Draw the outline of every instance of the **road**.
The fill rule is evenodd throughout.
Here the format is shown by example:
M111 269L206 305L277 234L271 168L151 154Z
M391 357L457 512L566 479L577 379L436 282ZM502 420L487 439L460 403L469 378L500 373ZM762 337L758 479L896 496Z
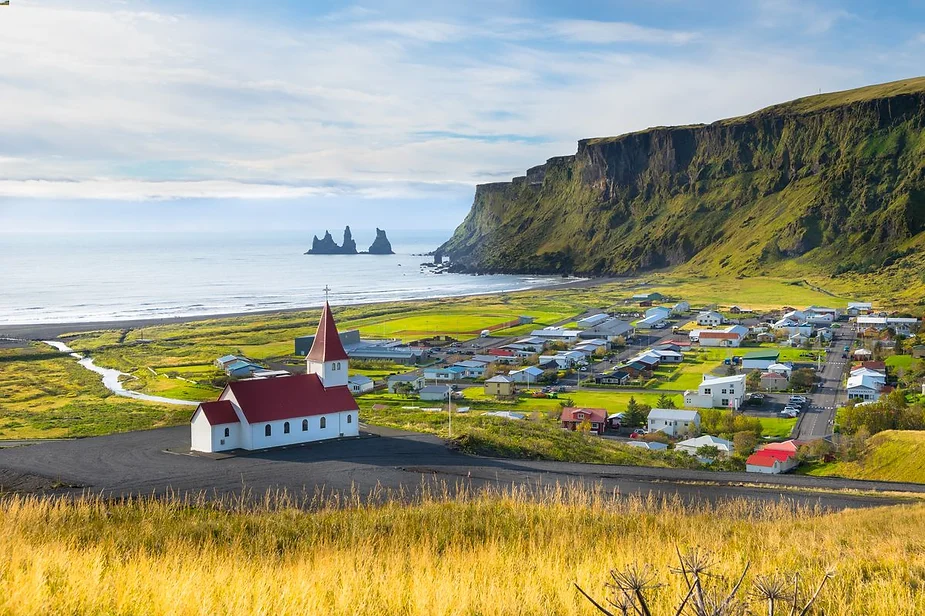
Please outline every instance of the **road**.
M245 491L258 499L269 490L286 489L290 494L311 496L318 490L343 493L354 489L362 498L377 490L400 490L410 498L426 487L446 485L452 491L458 487L555 485L578 483L628 495L678 496L689 502L742 498L761 503L789 499L795 503L835 509L886 505L897 501L889 495L874 497L853 493L811 492L807 490L848 488L861 491L903 491L925 493L925 485L899 484L786 475L777 476L639 467L628 467L472 457L450 449L439 438L430 435L367 427L368 435L359 439L322 443L220 459L177 454L189 445L189 427L182 426L75 440L53 442L0 450L0 483L15 486L17 478L28 478L19 485L35 485L35 477L44 477L53 494L72 495L86 490L107 496L204 494L208 496L238 495Z
M835 411L839 403L844 401L842 397L842 380L846 368L846 364L850 364L850 351L847 359L842 357L844 346L853 347L856 336L855 330L847 326L832 330L835 334L823 368L819 374L821 381L809 397L809 406L799 417L795 430L795 438L807 441L828 438L833 434Z

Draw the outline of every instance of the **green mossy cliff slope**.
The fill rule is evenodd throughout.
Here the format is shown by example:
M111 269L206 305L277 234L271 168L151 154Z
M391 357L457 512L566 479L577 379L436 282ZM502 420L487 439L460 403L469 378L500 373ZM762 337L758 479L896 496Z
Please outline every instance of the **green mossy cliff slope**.
M596 274L629 274L670 267L695 274L746 276L806 272L835 276L855 276L906 263L914 277L925 276L925 77L801 99L743 116L705 125L654 128L617 137L580 140L576 155L552 158L510 182L478 185L470 214L440 250L461 271Z

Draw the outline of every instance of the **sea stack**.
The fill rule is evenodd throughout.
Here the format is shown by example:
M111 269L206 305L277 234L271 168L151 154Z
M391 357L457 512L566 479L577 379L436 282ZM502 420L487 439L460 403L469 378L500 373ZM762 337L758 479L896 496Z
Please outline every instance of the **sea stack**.
M376 231L377 234L375 239L368 251L369 254L388 255L394 254L390 242L387 237L385 231L377 228Z
M349 225L345 227L343 239L343 243L341 247L341 254L357 254L356 243L354 239L352 238L352 234Z
M352 255L358 254L355 241L352 237L352 233L348 225L344 231L342 247L334 241L330 232L326 230L324 237L320 241L315 235L313 239L312 248L304 254L331 255L341 255L345 254Z

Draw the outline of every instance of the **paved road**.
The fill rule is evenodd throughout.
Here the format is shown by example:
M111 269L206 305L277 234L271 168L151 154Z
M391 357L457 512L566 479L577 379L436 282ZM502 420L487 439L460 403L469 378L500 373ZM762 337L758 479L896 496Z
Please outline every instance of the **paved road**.
M759 476L750 474L493 459L468 456L447 448L441 440L429 435L373 428L369 438L326 443L218 460L166 453L165 449L179 450L188 445L188 428L184 426L77 440L54 442L0 450L0 479L14 477L16 473L38 475L107 495L121 495L179 493L240 494L244 488L257 495L279 488L309 496L322 487L326 492L356 490L363 496L378 488L401 490L412 496L425 484L445 482L451 486L528 485L578 482L628 494L677 495L688 501L714 501L737 497L763 502L789 498L793 502L833 508L861 507L893 503L891 498L785 490L789 487L822 488L854 488L860 490L899 490L925 493L925 485L891 484L793 476ZM755 488L754 483L767 483L771 488ZM75 487L62 493L80 493Z
M842 358L844 346L852 346L857 335L852 328L843 327L834 330L835 334L820 375L821 381L809 399L809 406L799 417L795 430L796 438L800 440L815 440L830 437L833 433L835 410L838 404L843 402L842 379L847 366L850 362L850 350L848 359Z

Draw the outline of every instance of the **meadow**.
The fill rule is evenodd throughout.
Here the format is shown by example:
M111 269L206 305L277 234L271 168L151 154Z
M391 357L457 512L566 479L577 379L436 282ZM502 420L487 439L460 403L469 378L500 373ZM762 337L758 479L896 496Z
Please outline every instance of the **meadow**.
M796 508L787 502L760 505L745 501L687 505L676 500L632 497L564 486L449 492L437 486L414 500L375 494L368 505L355 496L316 498L307 503L272 494L258 504L139 499L114 503L91 497L75 500L9 496L0 501L0 613L18 616L52 613L141 615L295 614L436 616L509 614L578 616L597 613L575 590L574 582L602 601L607 594L608 570L647 565L659 588L648 592L654 614L670 614L687 590L676 573L677 553L700 549L710 555L709 587L728 590L748 562L750 566L740 597L753 597L755 582L766 576L800 576L803 597L828 572L835 572L818 599L815 612L829 615L912 616L925 613L925 504L833 512Z
M815 476L835 476L848 478L904 482L925 483L925 467L922 463L925 458L925 432L917 431L897 431L891 430L878 433L868 440L864 454L856 461L840 461L822 464L810 465L800 470L802 473Z

